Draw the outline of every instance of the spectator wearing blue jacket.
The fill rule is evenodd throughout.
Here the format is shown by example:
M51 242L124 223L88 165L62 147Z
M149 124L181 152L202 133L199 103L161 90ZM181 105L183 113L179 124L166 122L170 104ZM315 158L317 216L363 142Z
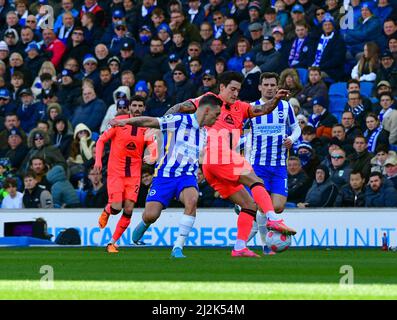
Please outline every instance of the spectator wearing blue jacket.
M384 21L392 15L393 9L392 5L390 4L388 0L379 0L378 3L377 7L375 10L375 14L380 20L383 25Z
M382 34L382 25L378 17L374 15L376 7L374 2L369 1L361 4L361 17L357 26L352 29L348 29L344 34L344 39L346 43L347 49L353 58L357 54L363 51L365 43L371 41L375 41L380 47L384 48L384 38Z
M397 191L394 187L392 182L384 178L380 172L371 172L369 180L369 188L366 189L365 202L365 207L397 207Z
M9 90L5 88L1 88L0 91L0 117L5 117L6 114L16 112L17 108L17 107L13 101L11 100L11 96Z
M38 103L34 103L34 98L33 94L31 90L25 87L19 94L21 100L21 104L19 105L17 110L17 114L21 122L22 129L26 132L30 132L36 125L36 120L35 114L38 107Z
M83 123L89 127L92 132L99 132L100 125L106 113L107 108L104 102L97 98L94 88L86 85L83 89L82 97L84 103L76 108L71 121L74 128L78 123Z
M199 28L201 25L206 19L205 12L201 3L199 0L188 0L188 6L189 8L187 12L186 18L190 23L195 25Z
M66 177L65 171L63 167L59 165L55 165L47 174L47 180L52 184L51 189L51 193L53 197L54 207L57 208L64 208L62 207L71 208L75 208L80 206L80 202L77 196L77 194L72 185Z
M62 27L63 23L63 17L64 13L69 12L70 12L75 19L78 18L79 12L79 11L72 7L74 6L74 5L72 0L67 0L65 1L61 1L62 10L61 11L59 15L58 15L54 24L54 29L56 33L57 33L60 28Z
M345 62L346 48L345 44L339 33L335 28L335 22L331 15L324 17L322 24L322 28L323 32L315 48L314 60L312 66L320 67L321 71L334 81L342 81L345 75L344 66Z
M240 38L236 44L234 56L228 60L227 64L227 68L230 72L231 71L241 72L244 66L245 57L247 56L251 48L250 42L246 39L244 38Z

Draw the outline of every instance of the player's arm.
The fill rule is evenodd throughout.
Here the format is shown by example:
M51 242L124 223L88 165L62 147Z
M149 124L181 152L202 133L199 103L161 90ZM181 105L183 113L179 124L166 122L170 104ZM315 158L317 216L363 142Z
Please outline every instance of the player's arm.
M178 113L194 113L196 110L197 109L195 105L192 101L188 100L184 101L175 105L169 109L167 111L164 115L165 116L166 115Z
M112 138L115 134L115 130L114 128L110 128L104 132L99 138L96 143L96 152L94 168L95 171L100 173L102 170L102 157L105 143Z
M290 136L289 136L284 140L284 144L287 149L290 149L294 143L298 140L301 134L301 129L298 122L293 109L291 105L288 102L288 124L290 127L292 132Z
M271 113L277 106L280 100L286 97L289 93L289 91L284 89L279 89L276 94L275 97L270 100L266 101L264 104L260 105L254 105L250 107L249 114L250 117L255 117Z
M130 125L138 127L143 127L159 129L160 128L160 124L158 118L143 116L139 117L135 117L126 119L113 119L108 123L113 127Z

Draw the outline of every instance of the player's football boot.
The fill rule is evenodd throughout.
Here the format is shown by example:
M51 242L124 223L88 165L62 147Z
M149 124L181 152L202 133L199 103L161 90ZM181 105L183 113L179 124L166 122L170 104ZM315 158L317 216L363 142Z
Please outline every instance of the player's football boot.
M239 250L235 250L233 249L231 254L233 258L234 257L247 257L256 258L260 257L259 255L252 251L247 248L246 248Z
M110 215L111 214L107 213L104 209L100 217L99 218L98 222L99 226L101 229L105 228L108 222L108 220Z
M269 230L273 230L279 232L283 234L290 235L295 235L296 233L296 231L285 224L283 219L279 220L274 220L272 221L268 219L266 225L266 226Z
M177 247L173 248L173 249L171 253L171 258L186 258L186 257L183 253L182 248L178 247Z
M141 246L146 246L146 243L140 240L134 241L133 239L132 241L132 246L136 246L140 247Z
M119 251L117 247L117 245L109 243L106 248L106 251L109 253L118 253Z
M267 246L263 246L263 255L267 256L268 255L274 255L277 253L275 252L270 248Z

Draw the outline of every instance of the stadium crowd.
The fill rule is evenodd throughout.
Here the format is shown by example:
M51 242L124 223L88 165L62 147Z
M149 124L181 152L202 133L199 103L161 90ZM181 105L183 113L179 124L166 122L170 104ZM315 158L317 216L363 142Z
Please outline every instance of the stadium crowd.
M56 1L0 0L0 200L2 208L67 208L83 207L102 208L107 204L106 179L106 161L109 151L104 156L104 173L93 171L96 141L118 110L137 95L145 97L145 115L159 117L175 104L210 91L217 92L217 75L227 70L239 71L245 76L239 98L250 103L262 97L258 87L261 72L277 72L280 76L280 87L290 90L290 103L294 109L303 133L288 154L288 207L380 207L397 206L397 106L394 99L397 94L397 0L360 1L316 0L233 0L145 0L138 2L134 0L66 0ZM198 180L200 192L199 207L230 207L231 203L221 198L208 184L199 169ZM143 207L154 172L153 165L144 164L137 207ZM53 7L53 28L48 28L47 4Z

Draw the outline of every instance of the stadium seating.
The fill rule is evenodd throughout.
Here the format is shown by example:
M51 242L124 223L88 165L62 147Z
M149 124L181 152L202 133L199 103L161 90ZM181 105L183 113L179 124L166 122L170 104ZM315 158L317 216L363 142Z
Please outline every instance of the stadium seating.
M345 82L339 82L332 84L329 89L329 96L346 97L347 97L347 92L346 87L347 83Z
M360 82L360 91L361 95L362 95L368 98L372 96L372 92L374 84L373 82Z
M343 112L345 105L347 101L347 96L346 83L344 82L339 82L331 85L329 89L329 111L332 113L340 120L341 114Z
M308 80L308 70L303 68L296 68L296 70L298 73L300 79L303 86L307 84Z

